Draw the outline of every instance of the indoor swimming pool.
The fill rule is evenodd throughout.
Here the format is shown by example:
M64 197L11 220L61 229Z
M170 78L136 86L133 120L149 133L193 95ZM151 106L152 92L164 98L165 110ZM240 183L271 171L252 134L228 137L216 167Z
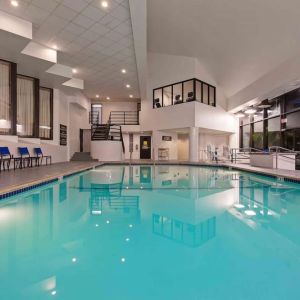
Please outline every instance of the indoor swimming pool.
M265 299L300 299L300 289L298 281L300 271L300 184L282 181L269 177L224 168L157 165L115 166L106 165L41 187L5 200L0 201L0 300L73 299L137 300L160 299L166 300Z

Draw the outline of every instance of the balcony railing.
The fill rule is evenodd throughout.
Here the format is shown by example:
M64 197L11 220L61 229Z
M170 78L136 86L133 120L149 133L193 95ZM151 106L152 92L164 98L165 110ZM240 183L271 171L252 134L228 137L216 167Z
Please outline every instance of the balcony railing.
M159 108L174 105L185 103L193 101L197 101L211 106L216 106L216 87L195 78L183 81L157 88L153 90L153 108Z
M108 123L110 124L121 125L139 125L139 111L111 111L110 114Z

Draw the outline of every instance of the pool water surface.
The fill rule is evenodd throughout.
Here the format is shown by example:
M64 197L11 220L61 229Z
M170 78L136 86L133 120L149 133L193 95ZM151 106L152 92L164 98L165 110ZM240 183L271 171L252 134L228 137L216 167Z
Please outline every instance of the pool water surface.
M103 166L7 199L0 202L0 300L71 299L139 300L158 299L170 300L261 299L300 299L300 184L286 182L255 174L213 167L163 166Z

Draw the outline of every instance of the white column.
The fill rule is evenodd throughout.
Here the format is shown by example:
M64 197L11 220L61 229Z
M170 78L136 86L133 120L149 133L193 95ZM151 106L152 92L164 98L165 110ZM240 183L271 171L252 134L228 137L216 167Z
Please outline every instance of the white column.
M189 161L196 162L198 162L199 158L199 128L195 127L190 127L189 134Z

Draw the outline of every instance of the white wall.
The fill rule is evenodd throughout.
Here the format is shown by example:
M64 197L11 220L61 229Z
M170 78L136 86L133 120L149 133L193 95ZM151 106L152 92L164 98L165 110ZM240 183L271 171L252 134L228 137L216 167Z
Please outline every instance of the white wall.
M147 99L142 101L141 122L141 126L142 130L161 130L194 127L210 128L207 126L212 126L212 129L223 130L224 125L218 125L226 119L226 129L223 131L233 131L231 116L225 112L225 108L227 105L227 101L223 94L222 90L216 83L211 75L198 59L192 57L188 57L148 52L148 78ZM180 105L165 107L158 109L153 109L153 89L158 87L196 77L206 82L217 86L217 108L196 102L185 103ZM210 122L201 122L204 112L210 115L204 118ZM212 118L216 122L211 122ZM196 107L198 103L200 106ZM198 108L196 113L194 112Z
M0 136L0 146L8 146L14 155L18 156L17 147L23 146L28 148L33 156L33 147L41 147L45 155L51 155L54 163L59 162L68 161L75 151L79 151L79 129L90 129L89 120L90 101L80 92L73 92L72 94L68 94L62 90L54 89L53 100L53 140L47 140L19 138L15 136L13 137ZM68 137L67 146L60 146L59 136L60 124L66 125L68 129Z
M189 135L187 134L178 134L177 145L178 160L188 160L189 158Z
M195 127L204 128L206 129L217 130L225 132L235 133L238 120L234 115L227 112L221 107L214 107L197 102L194 102L195 106Z

